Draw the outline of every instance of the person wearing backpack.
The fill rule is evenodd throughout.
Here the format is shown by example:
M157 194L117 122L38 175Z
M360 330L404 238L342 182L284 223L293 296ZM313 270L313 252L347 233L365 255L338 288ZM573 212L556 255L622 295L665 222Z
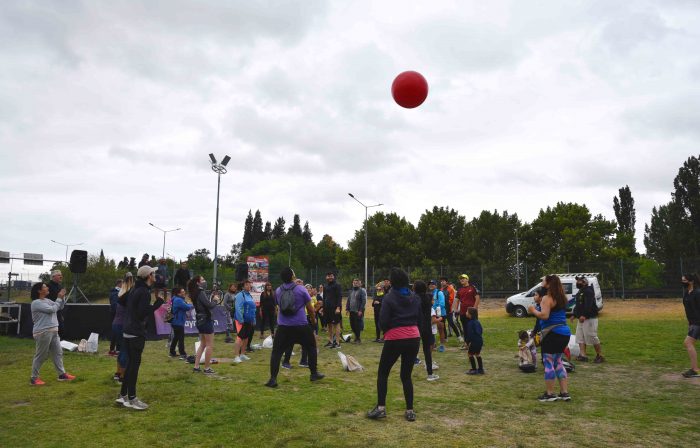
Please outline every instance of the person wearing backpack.
M602 354L601 343L597 335L598 325L598 310L595 298L595 294L593 286L589 285L586 277L582 275L576 276L576 284L578 291L575 297L576 302L571 319L577 319L576 336L576 341L580 348L580 354L576 359L581 362L587 362L588 358L586 354L587 345L593 345L596 352L596 357L593 363L603 363L605 359Z
M276 291L275 295L277 304L279 308L278 318L278 325L275 335L270 361L270 377L265 386L275 389L278 385L277 378L280 367L280 362L285 351L295 344L300 344L308 354L308 363L310 371L310 381L319 381L326 376L317 371L317 347L312 325L315 325L315 312L310 295L302 285L295 284L295 272L289 267L285 267L280 274L283 283Z

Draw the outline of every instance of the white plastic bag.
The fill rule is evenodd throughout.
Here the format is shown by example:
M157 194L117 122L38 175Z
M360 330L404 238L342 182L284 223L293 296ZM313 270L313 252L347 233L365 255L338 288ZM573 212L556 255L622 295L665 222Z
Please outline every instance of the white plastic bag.
M346 355L342 352L338 352L339 357L342 365L343 366L343 370L352 372L355 371L364 371L364 369L361 365L355 358L350 355Z
M194 356L196 356L197 351L200 345L200 341L196 341L194 345ZM204 363L205 361L205 352L203 349L200 359L200 363Z
M71 351L71 352L79 350L78 349L78 345L68 341L64 340L60 341L60 343L63 350Z
M91 353L97 353L98 349L98 345L99 335L96 333L91 333L87 341L86 350L86 352Z
M262 344L262 347L265 348L271 349L273 346L273 339L271 335L267 337L266 337Z
M577 335L573 334L570 336L570 340L568 344L568 347L570 351L572 359L573 358L575 358L580 355L580 348L578 344L576 342L576 336Z
M77 350L79 352L86 352L87 345L87 341L85 339L81 339L81 340L78 345Z
M343 366L343 370L347 371L348 369L347 356L341 352L339 350L338 355L339 356L342 366Z

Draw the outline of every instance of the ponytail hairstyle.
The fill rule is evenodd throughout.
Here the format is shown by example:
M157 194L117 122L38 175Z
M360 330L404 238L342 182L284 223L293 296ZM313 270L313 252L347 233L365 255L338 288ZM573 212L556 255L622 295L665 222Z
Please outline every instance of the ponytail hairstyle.
M556 311L561 310L566 308L568 301L564 292L562 284L560 278L556 275L552 274L545 277L545 282L546 282L549 295L555 301L555 305L551 311Z
M189 296L193 303L195 302L199 294L199 283L203 277L200 274L190 279L187 285L187 291Z
M133 287L135 283L133 275L131 272L127 272L123 280L122 285L118 294L118 297L122 297L128 293Z

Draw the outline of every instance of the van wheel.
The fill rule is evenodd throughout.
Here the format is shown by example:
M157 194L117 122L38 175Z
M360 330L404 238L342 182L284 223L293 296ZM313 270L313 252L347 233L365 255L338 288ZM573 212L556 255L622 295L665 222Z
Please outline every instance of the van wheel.
M515 317L522 318L527 317L527 313L526 309L522 306L516 306L514 309L513 314Z

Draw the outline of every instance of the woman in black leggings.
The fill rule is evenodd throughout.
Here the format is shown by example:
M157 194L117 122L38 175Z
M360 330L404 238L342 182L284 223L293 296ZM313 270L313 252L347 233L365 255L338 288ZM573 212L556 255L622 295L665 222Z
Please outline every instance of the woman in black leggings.
M367 413L368 418L377 419L386 417L385 405L386 401L388 378L392 367L400 357L401 361L400 377L402 382L406 405L405 418L409 421L415 421L416 415L413 409L413 387L411 376L415 360L419 349L420 339L419 329L422 321L420 303L420 298L410 291L408 275L400 268L393 268L390 276L392 288L384 297L379 318L381 327L384 333L384 343L379 363L377 381L377 406Z

